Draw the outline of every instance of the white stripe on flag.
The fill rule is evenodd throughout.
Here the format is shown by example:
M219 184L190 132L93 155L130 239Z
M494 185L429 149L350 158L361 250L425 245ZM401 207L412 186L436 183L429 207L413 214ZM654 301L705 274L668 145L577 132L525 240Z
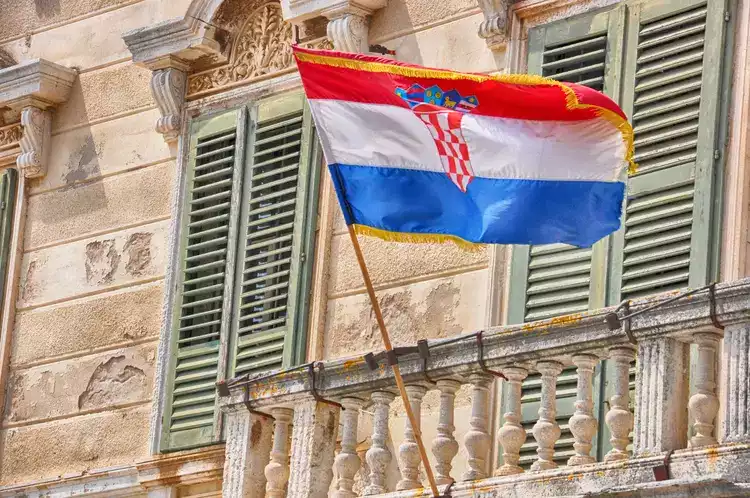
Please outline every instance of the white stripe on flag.
M491 178L606 181L615 181L624 166L625 145L618 130L602 119L575 122L519 120L467 114L463 116L461 130L469 151L469 159L475 176ZM311 99L310 103L328 162L350 165L400 168L444 172L434 139L426 123L409 109L380 104L365 104L346 101ZM447 123L444 115L441 120Z

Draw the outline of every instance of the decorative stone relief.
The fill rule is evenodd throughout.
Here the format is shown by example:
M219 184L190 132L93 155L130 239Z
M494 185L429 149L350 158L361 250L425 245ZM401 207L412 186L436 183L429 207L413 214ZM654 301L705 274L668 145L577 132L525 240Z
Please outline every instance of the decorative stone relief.
M185 72L173 67L156 70L152 73L151 87L152 93L162 115L157 121L155 128L158 133L162 134L167 142L176 140L180 130L182 106L184 102L186 78Z
M279 2L269 2L260 6L245 16L245 21L233 43L227 64L191 75L188 81L188 94L191 95L288 69L293 66L292 47L292 25L284 21Z
M12 146L19 142L22 136L22 127L20 123L0 128L0 149Z
M368 42L369 24L365 16L350 13L346 13L340 17L331 18L327 27L328 38L332 41L334 48L339 51L355 53L368 53Z
M47 158L49 154L48 146L51 133L51 112L34 107L27 107L22 110L21 117L21 125L23 129L23 134L20 140L21 152L16 161L18 167L25 177L32 178L45 176L47 168Z
M508 5L508 0L478 0L479 6L483 12L485 18L478 29L478 34L481 38L485 39L489 48L495 50L504 48L507 41L507 31L508 19L507 15Z

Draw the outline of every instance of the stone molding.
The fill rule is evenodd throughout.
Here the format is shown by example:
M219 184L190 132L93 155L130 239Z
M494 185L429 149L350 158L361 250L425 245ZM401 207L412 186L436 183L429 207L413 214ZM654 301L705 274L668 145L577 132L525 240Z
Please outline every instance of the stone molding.
M568 365L573 355L582 353L595 354L601 358L607 357L609 348L631 345L622 330L609 331L604 316L615 308L606 308L601 310L573 315L564 320L558 318L519 325L491 327L483 332L485 362L490 369L497 370L523 363L561 358ZM701 292L638 315L631 320L631 331L639 342L662 337L674 338L681 342L690 343L694 332L711 328L709 292ZM286 405L290 406L309 395L307 376L302 370L248 384L240 383L230 386L230 395L221 399L221 404L224 409L250 402L254 408ZM317 388L321 395L330 399L363 392L391 388L394 383L393 375L389 368L370 371L361 357L339 359L324 363L325 373ZM426 370L431 379L470 375L478 372L476 339L473 335L467 335L465 341L429 340L432 355ZM726 326L750 321L750 277L736 282L717 284L716 289L717 319ZM418 382L423 379L422 361L415 354L399 359L400 369L406 383ZM673 292L633 301L630 309L634 312L674 297Z
M478 29L478 35L485 40L489 48L494 51L504 49L507 42L508 14L509 0L478 0L478 3L484 15L484 21L482 21Z
M294 24L298 24L302 22L313 18L322 16L330 19L342 16L346 14L353 14L362 17L371 15L376 11L386 6L388 0L282 0L281 2L284 19Z
M169 143L176 141L180 130L187 83L187 76L193 64L199 60L205 63L221 63L227 60L221 44L217 38L217 30L214 26L192 17L169 20L155 25L126 32L122 37L133 57L135 63L152 71L151 91L161 114L155 126L156 131L164 136L165 140Z
M190 485L217 481L221 480L224 461L224 446L215 446L207 449L166 455L159 455L151 459L140 461L132 465L122 466L67 475L56 478L0 487L0 498L26 496L30 498L86 496L140 496L144 493L162 489L169 489L177 485Z
M67 100L77 73L73 70L42 59L37 59L0 70L0 108L8 108L13 115L20 114L20 138L18 134L18 129L13 127L0 129L0 156L9 156L1 150L14 149L13 142L16 138L20 149L16 159L16 165L25 177L30 178L43 177L46 173L51 131L52 109Z

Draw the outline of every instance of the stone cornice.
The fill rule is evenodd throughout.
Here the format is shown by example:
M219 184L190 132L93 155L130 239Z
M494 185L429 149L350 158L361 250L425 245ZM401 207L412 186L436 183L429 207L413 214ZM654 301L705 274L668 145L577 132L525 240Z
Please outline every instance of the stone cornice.
M42 59L37 59L0 70L0 108L5 107L13 109L20 109L30 105L44 110L66 101L76 77L76 71Z
M18 140L20 152L15 159L17 166L24 176L31 178L45 176L51 135L51 108L66 101L76 77L76 71L42 59L35 59L0 70L0 108L10 109L12 114L20 115L21 134ZM9 155L6 150L2 155L2 164L8 164Z
M192 62L207 56L217 63L226 61L226 57L222 53L221 43L217 39L216 28L200 20L193 18L176 18L153 25L132 30L123 34L123 39L133 56L133 61L152 70L162 69L166 67L178 67L185 72Z
M556 358L568 364L571 356L581 352L605 354L605 350L617 345L631 346L623 330L609 330L604 317L615 308L608 308L592 312L518 325L491 328L483 332L484 358L488 368L498 370L505 366L544 359ZM638 315L631 320L631 330L637 341L667 335L681 339L701 329L712 329L709 293L704 291ZM393 386L394 381L392 371L382 363L377 371L370 371L361 356L325 362L324 371L316 381L317 389L324 397L335 398ZM295 402L310 396L307 370L289 372L271 379L231 385L229 396L222 397L221 406L228 410L250 402L254 408ZM431 356L426 372L435 379L463 376L479 371L477 342L475 337L467 336L462 340L441 340L429 341ZM750 278L716 286L716 316L724 326L750 321ZM399 365L406 383L423 379L422 362L415 354L400 358ZM675 296L674 292L632 302L630 310L636 312Z
M312 18L323 16L330 19L348 14L363 16L371 15L376 11L386 6L388 0L282 0L281 2L284 19L295 24Z

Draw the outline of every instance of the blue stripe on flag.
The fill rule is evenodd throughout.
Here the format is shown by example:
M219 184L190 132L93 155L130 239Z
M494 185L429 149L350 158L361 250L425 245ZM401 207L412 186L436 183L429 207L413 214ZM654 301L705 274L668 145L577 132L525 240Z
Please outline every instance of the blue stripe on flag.
M371 167L331 164L330 169L347 224L359 224L393 232L455 235L471 242L499 244L544 244L560 242L582 247L588 247L619 228L625 186L623 182L541 180L473 178L465 194L444 173L383 167Z

